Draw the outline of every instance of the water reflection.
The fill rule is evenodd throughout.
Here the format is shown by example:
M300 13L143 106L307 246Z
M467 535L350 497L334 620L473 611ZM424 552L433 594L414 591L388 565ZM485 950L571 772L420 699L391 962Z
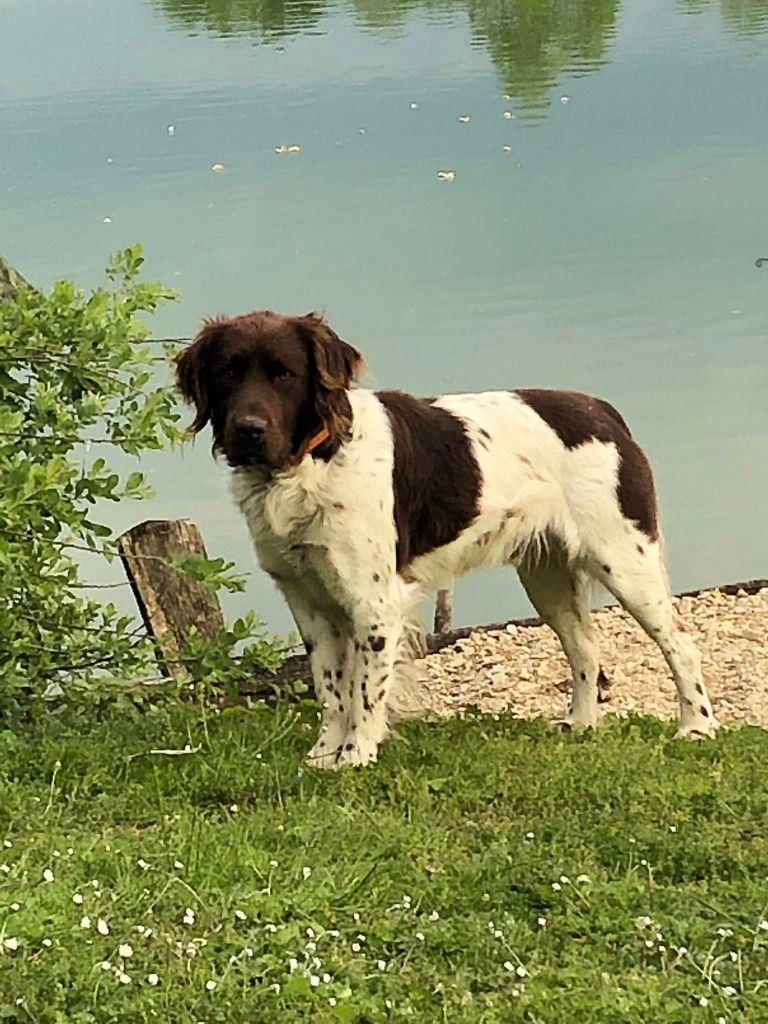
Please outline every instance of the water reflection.
M248 33L265 42L274 42L283 37L315 30L324 15L349 13L365 30L385 35L400 32L412 12L451 21L468 17L474 43L487 49L500 76L502 87L527 112L539 110L548 104L552 87L563 72L586 73L606 62L609 46L614 34L619 0L344 0L339 4L326 0L150 0L176 27L188 32L228 36ZM738 0L722 0L734 4Z
M727 28L745 37L757 36L762 33L768 34L768 0L718 0L723 21ZM714 0L683 0L683 8L687 13L696 14L711 8Z

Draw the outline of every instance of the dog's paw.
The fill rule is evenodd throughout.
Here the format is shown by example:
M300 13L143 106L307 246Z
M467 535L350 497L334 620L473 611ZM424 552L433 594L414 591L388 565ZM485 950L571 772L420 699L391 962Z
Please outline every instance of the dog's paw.
M364 737L354 736L347 739L342 745L336 763L338 767L347 766L359 767L376 762L378 756L379 744L373 740Z
M693 740L711 739L715 737L719 728L719 724L713 716L706 719L702 718L700 722L681 724L676 734L677 738Z
M567 732L580 731L586 729L593 729L597 727L598 721L597 716L593 719L585 720L569 714L564 718L551 720L549 724L552 729L562 732Z
M323 770L333 770L337 765L341 750L341 746L331 746L321 739L312 747L305 759L307 766Z

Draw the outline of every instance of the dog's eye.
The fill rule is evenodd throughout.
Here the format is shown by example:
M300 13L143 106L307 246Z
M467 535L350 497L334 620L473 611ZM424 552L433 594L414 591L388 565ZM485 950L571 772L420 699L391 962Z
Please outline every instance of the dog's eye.
M293 378L295 374L285 366L279 365L275 365L273 369L273 378L279 381L286 381Z
M221 372L225 380L237 380L243 373L245 368L243 359L239 357L233 357L226 363Z

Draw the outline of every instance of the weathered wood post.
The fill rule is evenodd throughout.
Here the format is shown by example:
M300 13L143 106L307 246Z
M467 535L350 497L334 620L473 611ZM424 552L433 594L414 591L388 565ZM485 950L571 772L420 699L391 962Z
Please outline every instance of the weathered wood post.
M454 587L442 589L437 592L434 619L434 634L448 633L452 628L453 622L453 609Z
M171 558L195 553L207 558L200 529L188 519L146 521L126 531L119 539L121 559L147 631L157 640L157 655L161 670L168 676L180 676L191 668L180 663L179 652L191 629L195 627L202 636L212 639L225 628L223 613L217 599L203 585L172 565Z

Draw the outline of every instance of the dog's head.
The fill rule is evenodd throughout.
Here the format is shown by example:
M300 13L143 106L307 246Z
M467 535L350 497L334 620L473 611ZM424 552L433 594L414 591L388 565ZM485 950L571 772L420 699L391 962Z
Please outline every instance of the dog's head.
M237 317L207 320L191 345L176 358L177 383L183 396L196 407L196 415L190 429L196 434L210 421L213 429L214 451L222 451L231 466L258 466L274 471L298 462L310 449L319 457L330 458L351 428L351 408L346 392L364 369L361 354L338 337L319 314L312 313L297 318L268 311L257 311Z

